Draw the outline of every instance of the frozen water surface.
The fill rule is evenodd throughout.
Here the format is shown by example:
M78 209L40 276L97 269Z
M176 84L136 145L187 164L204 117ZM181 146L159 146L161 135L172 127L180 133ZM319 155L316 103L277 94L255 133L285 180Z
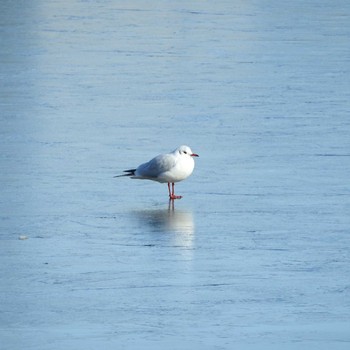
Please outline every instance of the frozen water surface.
M1 1L0 167L1 171L0 326L1 349L314 349L349 349L350 337L350 82L350 2L345 0L249 1L11 1ZM177 192L185 197L169 205L166 185L112 176L185 143L200 155L191 179L177 185Z

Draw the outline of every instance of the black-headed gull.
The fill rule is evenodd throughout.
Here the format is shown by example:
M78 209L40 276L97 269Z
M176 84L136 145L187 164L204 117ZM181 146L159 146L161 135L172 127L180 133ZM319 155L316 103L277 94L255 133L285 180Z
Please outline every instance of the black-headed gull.
M182 145L170 153L159 155L147 162L140 165L134 169L125 170L125 174L116 176L116 177L129 176L133 179L146 179L168 184L169 197L171 200L183 198L181 196L174 195L174 184L185 179L191 175L195 165L193 157L198 157L198 155L192 152L190 147ZM172 186L172 191L170 188L170 183Z

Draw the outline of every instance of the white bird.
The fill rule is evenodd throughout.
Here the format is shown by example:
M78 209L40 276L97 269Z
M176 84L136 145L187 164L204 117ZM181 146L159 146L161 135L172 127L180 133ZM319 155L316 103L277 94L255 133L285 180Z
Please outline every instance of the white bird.
M182 145L170 153L159 155L147 162L140 165L134 169L124 170L126 174L114 176L116 177L129 176L133 179L146 179L168 184L169 197L171 200L183 198L174 194L174 189L175 183L184 180L192 174L195 165L193 157L198 157L198 155L192 152L190 147ZM172 191L170 188L170 183L172 186Z

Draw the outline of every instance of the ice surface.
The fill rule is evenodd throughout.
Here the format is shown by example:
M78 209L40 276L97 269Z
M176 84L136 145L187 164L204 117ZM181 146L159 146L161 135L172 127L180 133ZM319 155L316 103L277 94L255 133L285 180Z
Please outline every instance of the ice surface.
M0 349L128 349L348 349L350 345L350 100L350 3L346 1L206 1L194 2L172 1L3 1L0 6L1 39L0 62L0 168L1 186L0 209ZM112 177L161 153L170 151L181 144L187 144L199 155L193 175L175 188L184 198L168 204L166 184Z

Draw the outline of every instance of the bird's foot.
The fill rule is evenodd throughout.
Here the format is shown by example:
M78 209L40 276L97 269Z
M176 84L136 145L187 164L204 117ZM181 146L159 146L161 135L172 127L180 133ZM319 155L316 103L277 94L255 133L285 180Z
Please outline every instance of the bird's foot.
M170 195L169 196L170 200L179 199L183 198L181 197L183 196L179 196L172 194Z

